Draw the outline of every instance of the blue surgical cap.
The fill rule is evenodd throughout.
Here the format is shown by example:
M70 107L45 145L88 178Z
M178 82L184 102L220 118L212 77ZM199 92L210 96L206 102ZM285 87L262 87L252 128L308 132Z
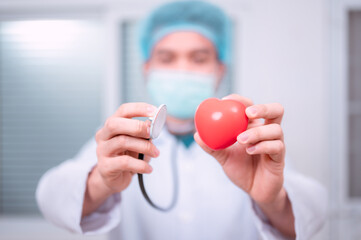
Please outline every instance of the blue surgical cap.
M230 21L226 14L219 8L209 3L198 1L178 1L165 4L154 10L140 25L140 49L144 62L150 58L153 47L162 38L171 33L179 31L193 31L202 35L211 41L216 48L219 60L226 64L229 62L231 33L230 28Z

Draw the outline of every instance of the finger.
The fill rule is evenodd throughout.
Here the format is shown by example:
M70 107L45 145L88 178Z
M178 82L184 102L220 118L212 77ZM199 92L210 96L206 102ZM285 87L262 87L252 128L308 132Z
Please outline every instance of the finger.
M139 154L139 153L131 151L127 151L123 154L126 155L128 155L134 158L137 158L138 160Z
M141 153L130 151L126 151L126 154L134 158L139 159L139 154ZM144 154L143 159L145 161L149 163L152 158L151 156L147 155Z
M251 119L253 120L249 120L248 124L247 129L249 129L260 126L264 125L264 121L263 121L260 119Z
M247 115L249 119L263 118L266 120L266 124L271 123L276 123L280 124L284 113L284 109L282 105L278 103L271 103L269 104L260 104L251 106L246 109L246 115Z
M155 158L159 156L159 151L156 147L151 141L143 139L133 137L125 135L119 135L107 141L100 143L103 150L103 154L107 156L113 156L117 155L122 152L127 151L142 153L146 155L148 155Z
M253 105L253 101L251 99L235 94L231 94L227 96L221 99L223 100L227 99L236 100L241 102L247 107Z
M151 173L153 169L152 168L146 161L141 160L131 157L127 155L107 159L107 162L105 167L109 169L106 169L111 172L118 171L124 171L136 173Z
M267 140L272 140L283 139L283 133L282 129L280 125L273 123L275 124L264 125L249 129L246 131L242 133L237 137L237 141L242 144L255 144L255 143Z
M130 151L127 151L127 155L128 155L136 159L139 159L139 153L134 152ZM144 161L148 163L149 163L152 158L150 156L146 155L144 155L143 160ZM134 172L130 172L132 176L136 173Z
M271 140L269 141L263 141L249 147L245 149L249 155L263 154L267 154L268 155L275 161L279 162L283 160L285 158L283 158L285 151L285 147L283 141L279 140Z
M146 155L144 155L144 159L143 160L147 162L148 164L152 158L150 156Z
M150 121L144 121L133 119L124 118L116 117L111 117L106 120L106 121L103 128L98 132L96 138L103 140L107 140L110 139L115 136L120 135L127 135L146 139L150 138Z
M125 103L120 106L117 110L113 116L125 118L142 117L152 117L157 108L154 106L150 104L141 102L142 103L136 102L134 103Z

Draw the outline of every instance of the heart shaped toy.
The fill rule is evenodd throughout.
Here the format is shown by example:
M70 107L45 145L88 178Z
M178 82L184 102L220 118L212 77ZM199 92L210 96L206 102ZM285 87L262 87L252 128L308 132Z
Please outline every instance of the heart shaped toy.
M200 137L207 146L214 150L218 150L226 148L234 144L237 140L238 135L247 129L248 123L248 118L245 113L246 107L239 101L228 99L221 100L216 98L210 98L203 101L198 107L195 114L195 125Z

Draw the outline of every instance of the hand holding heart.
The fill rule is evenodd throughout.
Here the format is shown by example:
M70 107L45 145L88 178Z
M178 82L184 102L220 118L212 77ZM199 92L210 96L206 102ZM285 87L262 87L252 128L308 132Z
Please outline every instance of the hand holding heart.
M283 188L283 177L285 150L282 127L280 126L283 115L283 107L277 103L254 105L251 100L238 95L233 94L224 98L238 101L242 103L247 107L245 112L249 120L247 130L236 137L237 142L223 150L220 143L212 141L210 136L206 136L203 131L200 138L200 132L195 133L195 140L205 151L213 156L221 165L224 171L231 181L250 195L253 200L262 205L272 204L277 201L286 196L285 190ZM246 126L244 122L246 120L240 115L236 115L232 117L228 112L223 115L229 117L226 129L233 126L235 132L239 131L242 132L242 126ZM207 124L205 118L203 120L196 114L196 123L198 131L200 131L199 127L203 124ZM221 131L213 126L208 131ZM223 104L227 105L226 101L222 101L217 104ZM223 138L232 138L229 133L228 136L223 136ZM238 124L233 121L238 118Z
M195 125L200 137L209 148L216 150L224 149L234 144L237 140L237 136L247 129L248 122L248 118L245 113L246 106L239 101L231 99L224 100L220 100L216 98L210 98L203 101L198 107L195 116Z

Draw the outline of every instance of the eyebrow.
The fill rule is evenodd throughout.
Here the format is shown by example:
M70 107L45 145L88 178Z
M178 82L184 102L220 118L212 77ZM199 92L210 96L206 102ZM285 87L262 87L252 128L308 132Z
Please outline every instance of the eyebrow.
M199 54L197 53L206 54L210 54L211 52L211 50L209 49L198 49L190 52L193 54Z
M198 48L200 49L195 49L190 51L192 54L197 53L204 53L208 54L212 51L210 49L206 48ZM160 54L168 54L170 52L174 52L173 50L164 48L165 49L159 49L156 51L155 52L155 53Z

